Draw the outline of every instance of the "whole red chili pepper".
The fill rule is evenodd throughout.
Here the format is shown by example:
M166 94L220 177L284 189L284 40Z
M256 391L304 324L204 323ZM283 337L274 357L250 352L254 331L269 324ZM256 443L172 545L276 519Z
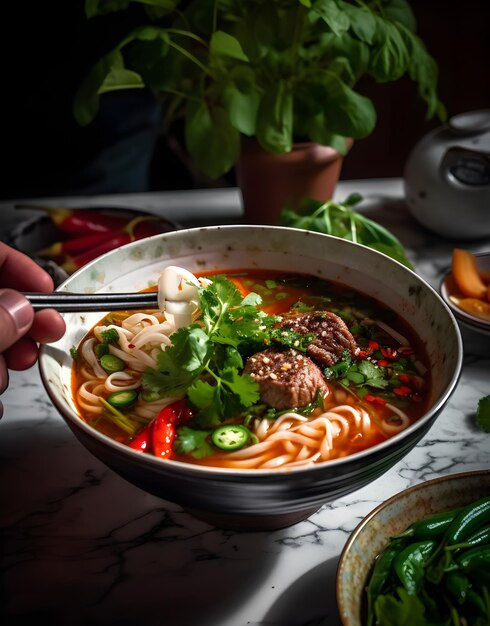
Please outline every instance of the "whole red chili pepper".
M36 253L39 256L51 258L59 257L63 255L71 255L80 253L89 249L105 241L114 236L114 231L106 231L104 232L87 234L82 236L53 243L48 247L43 249Z
M127 225L129 218L120 216L106 214L101 212L103 210L78 209L59 207L61 208L35 205L19 205L18 208L30 208L46 212L50 217L53 223L63 232L70 235L78 235L92 233L97 233L122 229Z
M131 235L127 232L122 231L114 233L112 237L85 251L77 255L67 257L65 261L60 266L69 274L101 255L114 249L124 245L131 241Z

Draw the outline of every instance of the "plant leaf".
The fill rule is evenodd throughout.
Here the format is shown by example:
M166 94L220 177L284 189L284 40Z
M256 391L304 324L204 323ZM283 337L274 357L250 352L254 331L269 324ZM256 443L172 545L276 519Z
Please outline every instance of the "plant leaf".
M223 31L216 31L211 35L209 54L210 52L210 60L230 59L236 61L248 62L249 60L245 54L238 40L231 35Z
M256 135L257 139L264 149L276 153L288 152L292 149L293 137L293 97L289 84L284 80L279 80L266 91L261 101L258 109Z
M73 108L74 117L81 126L86 126L94 119L99 110L99 90L112 69L123 65L121 53L117 50L113 50L99 60L91 69L77 91L74 101Z
M211 179L216 179L230 170L237 160L240 152L240 135L237 129L232 126L226 111L222 107L216 106L211 109L207 105L205 101L193 102L187 103L185 125L185 139L187 148L194 161L201 171Z
M246 136L253 136L255 133L257 116L260 100L260 95L257 90L254 83L254 74L252 69L244 66L233 68L229 75L230 80L226 82L223 88L223 101L229 117L231 125Z
M350 23L348 14L344 11L340 10L335 0L317 0L313 6L313 11L321 16L321 17L336 36L340 37L349 29Z

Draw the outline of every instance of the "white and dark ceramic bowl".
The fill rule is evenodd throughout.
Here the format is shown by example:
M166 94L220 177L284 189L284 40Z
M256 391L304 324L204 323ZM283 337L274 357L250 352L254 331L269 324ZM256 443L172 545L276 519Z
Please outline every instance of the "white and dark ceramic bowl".
M429 429L455 389L462 365L462 343L456 320L440 297L428 284L409 269L388 257L369 248L338 238L302 230L274 226L217 226L178 231L135 242L98 258L71 276L59 289L75 292L119 292L140 290L156 279L166 265L178 265L195 272L244 268L260 268L307 273L342 283L376 298L399 313L416 331L424 344L431 364L432 388L429 410L415 423L398 435L372 448L347 457L296 470L236 470L197 466L140 454L94 430L79 417L72 396L70 378L71 359L70 348L77 344L104 314L66 314L67 332L61 340L41 349L40 370L43 382L52 401L76 436L89 451L127 480L148 492L180 505L195 515L221 527L262 530L287 526L307 517L327 502L359 489L384 473L412 449Z
M405 490L385 501L364 518L352 533L341 554L337 570L337 584L336 589L339 614L343 626L362 626L362 610L364 589L376 558L389 544L391 537L402 532L412 523L435 514L463 506L490 494L490 470L482 470L455 474L427 481Z

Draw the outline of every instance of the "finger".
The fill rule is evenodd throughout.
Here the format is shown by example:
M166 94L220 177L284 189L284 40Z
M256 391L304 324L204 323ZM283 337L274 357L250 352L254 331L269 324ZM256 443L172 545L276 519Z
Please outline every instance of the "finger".
M28 256L0 242L0 281L3 287L8 287L26 291L47 292L52 292L54 285L51 276Z
M8 369L3 355L0 355L0 394L4 392L7 388L9 380Z
M56 341L62 337L66 329L65 322L58 312L52 309L47 309L38 312L34 317L34 320L28 334L31 338L40 343L48 343Z
M33 366L37 360L39 351L39 347L35 341L29 337L22 337L11 347L4 352L4 357L7 368L13 370L24 370Z
M0 354L11 346L30 329L34 319L34 312L31 305L26 298L16 291L11 289L0 289L0 327L2 331L0 334Z

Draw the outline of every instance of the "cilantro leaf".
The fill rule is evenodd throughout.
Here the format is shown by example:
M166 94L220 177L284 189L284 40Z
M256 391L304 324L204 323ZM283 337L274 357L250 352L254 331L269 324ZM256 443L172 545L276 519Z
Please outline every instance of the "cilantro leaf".
M399 599L393 594L381 595L376 600L375 607L377 622L381 626L391 626L395 624L398 626L412 626L416 624L420 626L430 626L430 622L426 621L424 604L416 595L410 595L404 588L397 588Z
M112 344L117 345L119 342L119 335L116 329L115 328L111 328L106 330L101 331L101 335L102 343L108 344Z
M187 389L200 375L209 357L209 338L199 326L194 324L188 327L182 328L172 334L172 345L161 351L158 356L156 369L148 368L143 374L142 381L145 388L157 391L161 395L166 393L175 396L185 393Z
M200 307L202 311L202 318L205 328L208 333L214 332L225 312L231 307L240 305L242 301L242 295L236 286L223 275L214 276L212 282L209 286L199 289Z
M196 420L202 425L210 426L218 424L229 416L239 414L243 409L251 406L257 402L259 398L258 384L248 375L241 375L236 368L227 368L219 372L214 385L199 379L188 389L188 398L199 411Z
M369 386L378 388L382 389L388 387L388 381L385 377L384 370L367 360L362 360L358 367L359 374L360 372L365 378L364 384Z
M476 414L476 420L478 424L484 432L490 433L490 395L483 397L479 400L477 409Z
M213 447L206 441L211 431L203 430L197 430L186 426L184 426L177 429L177 435L174 446L176 451L183 454L191 453L192 456L197 459L211 455L213 452Z
M384 389L389 386L389 380L387 371L366 359L359 362L354 362L348 352L344 352L342 356L342 360L333 365L325 369L324 374L327 379L341 379L342 384L349 387L351 383L357 387L359 392L362 388L367 386L379 389Z

